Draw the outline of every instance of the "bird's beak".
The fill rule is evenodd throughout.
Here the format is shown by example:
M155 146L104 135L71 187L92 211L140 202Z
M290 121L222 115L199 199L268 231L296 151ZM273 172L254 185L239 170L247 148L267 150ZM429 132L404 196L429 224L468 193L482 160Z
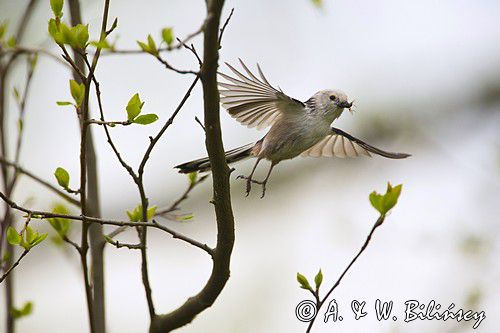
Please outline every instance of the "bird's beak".
M339 105L340 107L345 108L351 109L353 103L351 102L347 102L347 101L345 102L341 102Z

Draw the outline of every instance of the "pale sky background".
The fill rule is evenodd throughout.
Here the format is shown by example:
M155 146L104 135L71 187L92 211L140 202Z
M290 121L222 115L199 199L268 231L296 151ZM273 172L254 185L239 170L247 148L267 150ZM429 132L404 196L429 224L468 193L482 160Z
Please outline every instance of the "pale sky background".
M224 36L221 60L236 63L239 56L252 66L259 61L270 82L297 99L306 100L319 89L339 88L356 100L356 114L344 114L335 125L388 151L400 151L414 154L410 159L399 161L380 158L340 159L297 159L280 164L273 172L265 199L260 200L259 187L245 199L243 182L233 178L250 171L252 161L238 164L232 178L233 207L236 221L236 241L231 268L231 279L214 306L178 332L305 332L306 325L295 318L295 306L310 295L298 287L295 277L297 270L311 278L321 266L324 274L324 290L331 286L362 244L377 215L367 200L371 190L384 191L387 181L404 184L400 202L331 298L336 298L345 321L336 324L316 321L314 332L460 332L471 332L472 323L414 321L403 323L404 301L414 298L424 303L434 299L445 308L452 303L466 310L485 311L487 317L477 332L499 332L500 290L499 242L500 154L499 74L500 70L500 1L346 1L325 1L324 9L316 9L309 0L273 1L232 1L226 2L224 19L233 6L236 10ZM112 134L126 161L137 166L152 133L156 133L173 111L192 79L167 71L149 55L102 57L96 74L101 86L107 119L124 120L127 101L137 91L146 102L143 111L161 116L155 125L112 129ZM24 260L16 272L16 294L19 305L28 300L35 302L34 314L18 322L19 332L88 332L87 319L79 262L73 250L57 248L47 240ZM28 104L22 165L55 184L53 172L58 165L68 169L77 188L79 132L73 111L56 106L54 101L69 99L67 70L51 60L41 57ZM152 204L165 207L185 189L186 178L172 170L173 165L205 155L203 134L193 116L203 117L200 85L155 150L146 170L146 189ZM212 263L204 253L155 230L150 236L149 265L156 308L163 313L175 309L204 285ZM159 40L161 27L173 26L177 37L197 30L205 15L204 1L123 1L111 1L110 18L119 17L117 48L137 48L135 41L151 33ZM107 315L109 332L146 332L149 322L140 273L140 258L137 252L107 247L106 258ZM107 145L102 128L95 128L103 213L109 218L126 219L125 210L134 207L140 199L136 188ZM183 212L194 213L195 220L188 223L163 222L201 241L214 244L215 222L210 199L210 180L200 186L182 206ZM223 138L227 149L260 139L264 132L244 128L222 111ZM42 1L28 30L25 45L41 45L58 52L47 37L46 23L51 16L48 1ZM14 197L18 202L34 196L32 207L49 209L55 198L39 186L23 178ZM102 13L102 1L83 1L83 13L96 39ZM397 321L377 322L373 310L375 299L393 300ZM0 20L8 19L13 27L26 1L0 1ZM183 50L165 56L178 67L196 68L192 55ZM368 317L355 321L349 308L353 299L367 302ZM12 84L23 87L24 73L21 65L13 76ZM491 104L481 97L496 86L497 95ZM135 242L135 231L122 234L119 240ZM16 136L15 117L11 118L11 144ZM201 54L202 38L193 40ZM476 304L468 301L472 295L479 295ZM268 164L257 172L263 178ZM1 301L0 315L6 311ZM40 231L47 228L39 221Z

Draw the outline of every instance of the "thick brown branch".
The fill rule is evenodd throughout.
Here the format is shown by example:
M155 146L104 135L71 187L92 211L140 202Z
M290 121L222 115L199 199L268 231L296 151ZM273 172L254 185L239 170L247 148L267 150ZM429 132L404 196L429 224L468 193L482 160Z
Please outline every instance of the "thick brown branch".
M219 108L219 95L217 85L218 47L219 43L218 36L221 12L224 2L223 0L207 0L207 16L204 34L204 49L203 66L201 70L201 75L203 86L205 125L206 131L206 146L210 161L213 177L213 201L215 209L217 224L217 244L214 252L212 272L206 284L200 292L186 301L182 306L167 314L155 317L151 324L150 333L169 332L190 323L196 316L214 303L224 287L229 277L229 268L231 255L234 242L234 220L231 205L229 182L230 171L225 158L221 134Z

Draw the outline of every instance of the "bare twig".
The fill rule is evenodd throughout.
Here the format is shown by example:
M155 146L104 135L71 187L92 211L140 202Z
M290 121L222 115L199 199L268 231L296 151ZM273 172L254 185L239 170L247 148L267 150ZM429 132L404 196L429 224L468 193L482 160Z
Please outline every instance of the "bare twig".
M177 210L180 204L189 197L190 192L198 185L204 181L208 176L209 175L204 175L196 180L196 181L189 184L187 188L179 198L171 204L168 208L157 210L155 215L160 216L167 213Z
M171 70L180 74L190 74L197 75L198 77L199 73L197 71L187 70L182 70L172 66L169 62L161 57L159 53L155 55L155 58L164 65L167 69Z
M201 121L200 120L197 116L195 116L195 120L200 126L204 132L206 132L205 128Z
M316 308L318 314L319 310L326 301L331 294L339 285L346 274L365 250L367 247L376 229L381 226L385 219L385 215L381 215L377 220L373 226L364 243L361 248L355 256L344 270L338 279L330 289L320 301L317 295ZM314 323L316 316L315 315L309 323L306 333L310 332Z
M224 24L220 30L219 36L218 39L218 46L219 50L221 48L221 44L223 35L226 28L229 23L230 19L231 19L234 12L234 8L232 8L229 15L226 20Z
M28 254L29 250L27 249L25 249L19 258L14 263L0 278L0 283L2 283L13 270L14 268L18 266L21 260Z
M192 39L202 33L205 25L205 21L199 29L192 33L188 35L183 39L176 44L157 49L160 52L167 52L175 50L180 49L187 43ZM103 51L103 55L107 56L117 54L115 55L124 54L145 54L147 53L140 49L133 49L129 50L123 49L112 49Z
M144 246L140 243L136 244L120 243L119 241L110 239L109 238L108 243L114 246L119 249L120 248L136 249L140 249Z
M12 162L8 161L4 158L0 156L0 164L6 165L15 169L17 173L23 174L42 185L56 194L62 198L75 205L80 207L80 202L54 186L37 176L26 170L20 166Z

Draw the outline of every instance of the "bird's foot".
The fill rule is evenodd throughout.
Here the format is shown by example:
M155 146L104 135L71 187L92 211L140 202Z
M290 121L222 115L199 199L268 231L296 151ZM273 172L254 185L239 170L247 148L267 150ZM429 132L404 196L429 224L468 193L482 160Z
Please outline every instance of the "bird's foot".
M245 179L246 181L246 196L248 196L251 190L251 184L253 183L258 184L262 186L262 192L261 197L262 199L265 195L266 189L266 185L267 181L258 181L251 178L243 175L240 175L236 178L239 179Z

